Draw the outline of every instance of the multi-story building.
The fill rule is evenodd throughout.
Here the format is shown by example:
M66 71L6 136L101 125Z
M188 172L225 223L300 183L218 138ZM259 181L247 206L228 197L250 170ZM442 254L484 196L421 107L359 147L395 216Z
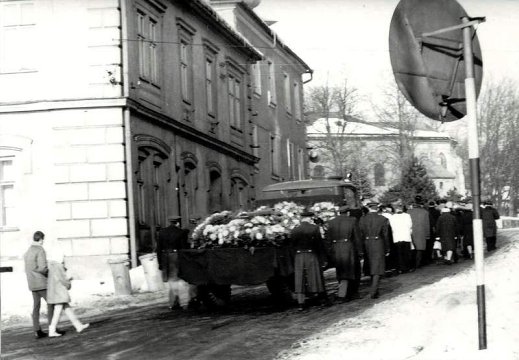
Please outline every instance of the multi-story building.
M331 157L323 153L325 147L318 145L328 138L335 138L331 141L343 141L349 144L346 148L354 154L367 171L369 179L378 196L382 195L389 187L397 184L400 179L400 170L396 165L394 147L399 138L399 130L385 125L349 120L344 128L340 119L319 119L307 128L309 145L321 151L320 161L311 165L311 175L318 176L335 175L334 165L328 161ZM439 196L445 197L449 190L455 190L461 195L466 195L465 180L462 160L456 152L457 142L445 133L429 130L415 130L410 137L415 156L425 164L429 178L434 182Z
M218 210L252 207L260 186L274 181L271 172L262 172L272 157L264 158L263 133L258 128L262 110L254 106L258 99L249 73L252 66L263 59L263 48L255 47L227 23L205 0L82 0L57 2L52 0L1 0L0 5L0 210L1 262L21 271L21 258L35 230L45 231L47 242L58 242L65 252L67 266L76 277L99 276L108 272L107 260L117 257L129 257L136 266L140 255L154 250L157 231L166 225L168 215L182 215L185 227L190 227L196 219ZM305 131L291 133L292 127L282 124L274 135L305 150L298 136ZM292 103L294 125L302 105L300 96ZM276 77L276 88L282 88L283 78ZM286 105L281 101L269 111Z
M296 53L287 46L267 24L254 12L253 7L259 4L259 0L212 0L211 3L216 11L238 32L263 53L263 58L250 67L253 114L252 120L254 144L254 154L261 159L257 166L256 173L265 175L257 177L256 188L259 190L273 181L282 181L304 179L307 173L306 127L303 121L303 84L311 80L313 71ZM258 190L257 197L261 199L262 193Z

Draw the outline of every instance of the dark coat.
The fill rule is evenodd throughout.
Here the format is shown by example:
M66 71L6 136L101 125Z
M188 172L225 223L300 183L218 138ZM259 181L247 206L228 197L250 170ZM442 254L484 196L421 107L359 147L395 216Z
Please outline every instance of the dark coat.
M294 276L295 278L295 293L302 293L308 292L312 293L319 293L325 291L323 273L322 275L321 267L326 257L325 250L320 230L318 226L306 222L302 222L301 224L293 229L290 234L290 245L295 254Z
M429 207L427 211L429 212L430 233L431 238L434 238L436 233L435 227L438 219L440 215L441 214L439 210L434 207Z
M490 206L487 206L481 210L481 216L483 224L483 235L486 239L486 237L495 237L497 233L497 229L496 220L500 218L499 214L496 209Z
M430 233L429 212L423 208L419 207L414 207L416 208L409 209L407 213L411 216L412 222L412 235L413 243L417 251L418 250L426 250L426 240L430 237Z
M359 222L362 239L370 265L370 275L383 275L385 272L385 254L389 252L390 246L388 233L389 223L387 219L383 216L373 212L370 212L362 217Z
M50 261L49 264L48 280L47 299L47 304L63 304L68 303L71 301L68 290L71 288L71 283L66 275L66 271L62 263L59 263L54 261Z
M45 249L40 245L32 244L24 255L25 270L29 289L29 290L33 291L37 291L47 289L47 276L48 270Z
M189 230L183 229L173 225L171 225L159 231L156 250L157 250L157 257L159 264L159 269L164 270L167 274L169 271L166 264L168 264L167 255L168 251L175 250L184 249L189 248L188 237Z
M436 234L440 239L442 246L442 251L454 251L456 248L456 238L458 234L458 222L455 216L450 213L441 213L440 217L439 217L435 227L436 229Z
M468 245L472 246L474 245L473 236L473 212L470 210L463 210L462 214L463 224L463 242L464 246L468 246Z
M359 250L362 247L360 235L360 229L355 218L344 215L342 215L333 219L328 222L328 229L326 234L327 240L331 243L332 253L332 257L336 270L337 280L353 280L358 278L360 274L358 270L359 264Z

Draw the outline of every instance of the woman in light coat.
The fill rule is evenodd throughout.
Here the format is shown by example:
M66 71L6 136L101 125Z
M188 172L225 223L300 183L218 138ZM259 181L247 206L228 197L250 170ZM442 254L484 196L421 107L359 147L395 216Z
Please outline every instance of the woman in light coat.
M54 314L49 329L49 337L57 337L63 334L56 332L56 328L59 321L62 310L63 310L79 334L81 332L89 326L89 324L83 324L76 316L69 304L71 300L68 291L71 287L71 279L67 276L63 261L63 255L59 249L55 248L49 252L48 261L48 270L47 298L49 304L54 304Z

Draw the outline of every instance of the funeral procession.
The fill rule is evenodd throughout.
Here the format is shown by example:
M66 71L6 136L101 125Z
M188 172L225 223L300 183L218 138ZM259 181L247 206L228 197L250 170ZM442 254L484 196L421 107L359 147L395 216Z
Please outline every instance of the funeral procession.
M519 360L519 282L515 276L519 252L519 41L519 1L503 0L0 0L0 359L12 360L124 359L225 360Z

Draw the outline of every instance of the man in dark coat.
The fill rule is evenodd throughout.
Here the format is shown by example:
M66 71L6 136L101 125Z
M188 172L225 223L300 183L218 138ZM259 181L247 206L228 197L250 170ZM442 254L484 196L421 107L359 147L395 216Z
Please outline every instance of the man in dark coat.
M421 198L417 196L414 202L408 212L412 220L412 239L415 250L414 251L414 264L410 265L417 269L423 265L423 255L425 252L428 240L430 236L430 232L429 215L428 211L423 208Z
M348 287L349 281L354 281L360 279L360 267L359 252L362 249L360 235L360 231L357 220L353 217L349 216L349 209L346 205L339 209L340 215L336 217L328 222L328 229L326 235L327 239L331 244L332 256L336 270L336 278L339 283L338 298L341 301L351 300L355 296Z
M371 201L367 205L369 212L361 218L359 223L362 239L370 265L370 274L372 277L372 283L370 293L370 297L373 299L378 298L379 294L378 289L380 278L385 272L385 257L389 255L390 244L389 243L388 231L389 221L383 216L378 214L378 202Z
M430 232L429 238L426 244L426 248L423 260L424 260L424 264L431 264L433 257L433 248L435 236L435 227L438 219L440 215L440 211L438 210L434 201L430 201L428 205L429 218Z
M492 201L486 201L483 203L484 207L481 212L481 216L483 225L483 235L486 241L487 247L487 251L492 251L496 249L496 241L497 229L496 220L500 218L499 214L496 209L492 207Z
M178 289L175 282L178 282L178 250L189 248L188 239L188 230L180 228L181 217L177 216L170 216L167 221L171 222L169 226L159 231L156 249L159 268L162 272L163 280L168 282L169 290L169 305L171 310L180 308Z
M439 239L441 243L442 251L445 255L445 263L449 265L453 263L453 254L456 249L458 230L458 222L454 215L451 214L451 209L448 207L442 207L441 214L437 221L435 228L436 230L436 235Z
M44 233L40 231L36 231L33 235L33 242L27 251L24 256L25 270L29 289L32 293L33 301L33 305L32 318L34 334L37 339L45 337L49 334L41 330L39 318L40 316L41 298L43 298L47 303L47 311L48 325L50 325L55 307L47 302L47 284L48 266L47 264L46 253L43 247L44 237L45 237Z
M294 291L297 296L299 310L304 310L306 294L320 294L328 304L328 300L325 287L323 274L321 268L325 266L325 262L326 254L319 226L312 223L313 212L305 211L301 214L301 224L295 227L290 234L290 245L295 254L295 263L294 267L295 283L295 287Z

